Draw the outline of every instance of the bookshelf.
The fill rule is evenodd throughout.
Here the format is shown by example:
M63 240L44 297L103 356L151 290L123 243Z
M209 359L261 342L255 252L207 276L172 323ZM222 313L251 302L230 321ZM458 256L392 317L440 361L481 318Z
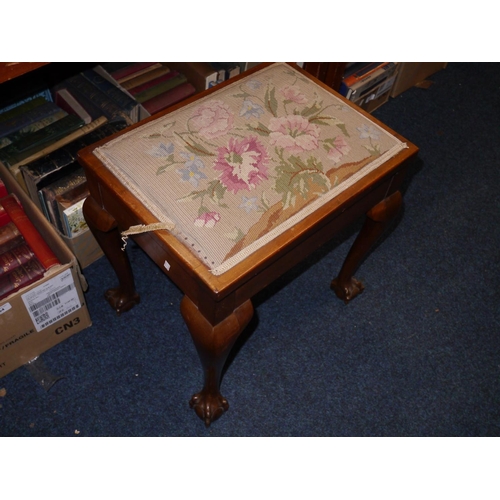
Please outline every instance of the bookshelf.
M10 62L6 63L0 63L0 84L30 72L49 63L32 63Z

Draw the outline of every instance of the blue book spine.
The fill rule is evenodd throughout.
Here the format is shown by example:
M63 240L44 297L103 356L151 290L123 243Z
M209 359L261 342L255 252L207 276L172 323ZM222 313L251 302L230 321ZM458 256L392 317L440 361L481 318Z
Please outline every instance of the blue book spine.
M125 119L130 122L130 119L126 112L103 92L89 81L81 74L79 74L66 80L61 87L67 87L70 92L91 115L93 115L86 107L85 103L80 99L90 101L93 105L101 110L101 116L105 116L108 120Z
M125 112L130 113L138 104L136 101L121 90L92 69L82 72L83 76L91 83L104 93L121 107Z

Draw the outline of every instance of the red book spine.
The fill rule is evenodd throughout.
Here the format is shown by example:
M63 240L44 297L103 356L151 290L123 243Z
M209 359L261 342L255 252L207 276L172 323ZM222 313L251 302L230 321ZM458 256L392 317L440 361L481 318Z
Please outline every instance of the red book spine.
M13 222L9 222L4 226L0 227L0 254L5 252L20 244L24 241L23 237L21 233L17 227Z
M4 208L1 205L0 208L0 227L2 227L6 225L7 223L11 221L11 220Z
M150 62L148 63L135 63L115 71L111 73L111 74L115 80L119 80L125 77L147 68L155 64Z
M8 195L8 193L5 185L3 181L0 178L0 198L2 198Z
M46 270L60 263L58 259L30 220L27 215L12 194L0 200L0 204L4 207L6 211L23 236L26 242L33 251L40 262Z
M1 276L12 271L16 268L27 263L31 259L35 256L32 250L24 243L23 243L0 255L0 276Z
M186 82L170 90L142 103L143 106L151 115L169 107L194 94L196 91L195 87L190 82Z
M43 277L45 270L41 263L35 258L33 258L24 265L18 267L12 271L0 277L0 300L24 287L29 285Z

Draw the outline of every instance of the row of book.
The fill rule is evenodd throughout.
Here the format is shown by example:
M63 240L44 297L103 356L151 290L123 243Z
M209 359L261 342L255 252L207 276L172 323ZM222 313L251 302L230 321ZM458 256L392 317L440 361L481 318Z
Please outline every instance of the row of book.
M76 159L78 150L125 128L149 115L132 96L128 94L98 65L73 76L54 87L38 93L32 97L0 111L0 158L50 222L64 235L71 238L87 229L82 212L82 206L88 192L85 176Z
M194 94L197 90L184 73L171 67L169 63L141 63L107 63L102 65L105 71L124 89L151 115L156 113Z
M378 104L388 99L389 93L395 81L397 69L397 63L393 62L377 62L365 63L352 63L347 66L341 84L340 93L353 102L363 108L372 111L376 108L373 104Z
M83 202L88 195L88 189L84 173L75 158L79 150L115 133L194 94L240 73L239 63L178 63L105 63L85 70L61 82L54 87L35 94L26 100L0 110L0 161L4 163L45 216L63 236L72 238L87 230L82 211Z
M8 192L2 179L0 179L0 300L41 279L48 270L61 263L27 215L19 199L13 194Z

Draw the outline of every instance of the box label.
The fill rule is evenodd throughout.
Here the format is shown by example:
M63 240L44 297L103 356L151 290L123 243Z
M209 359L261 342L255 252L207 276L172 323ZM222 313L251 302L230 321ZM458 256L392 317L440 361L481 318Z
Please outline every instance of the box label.
M70 268L52 278L37 287L22 295L23 301L37 331L40 331L68 315L81 308L81 305Z
M4 305L0 306L0 315L10 310L13 307L9 304L11 303L5 303Z

